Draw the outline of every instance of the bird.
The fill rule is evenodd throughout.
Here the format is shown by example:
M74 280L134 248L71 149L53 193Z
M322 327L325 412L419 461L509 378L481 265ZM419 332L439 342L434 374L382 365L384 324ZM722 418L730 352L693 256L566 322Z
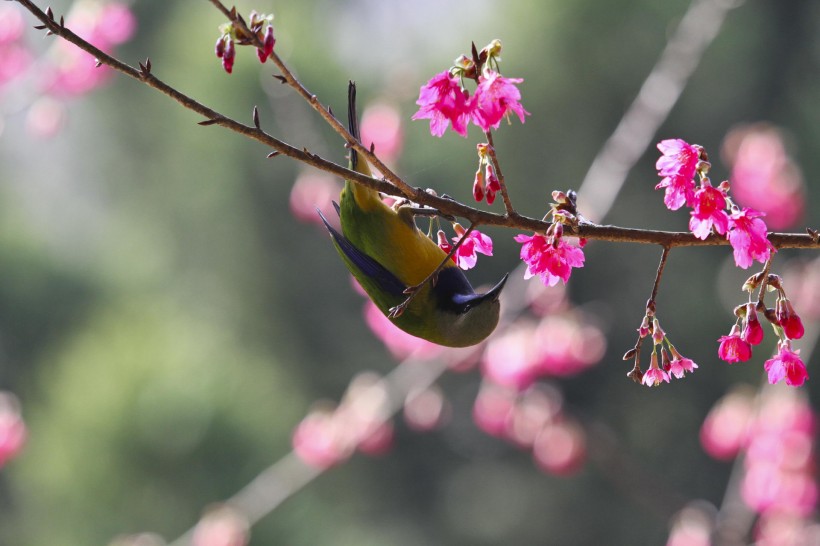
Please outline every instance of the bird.
M323 214L318 211L343 262L379 310L399 328L409 334L443 346L464 347L478 344L491 334L499 322L500 306L499 298L508 274L486 293L477 293L461 270L434 241L416 227L415 218L420 209L409 205L388 206L377 191L346 179L338 204L333 202L340 219L341 232L332 227ZM356 85L351 81L348 88L348 119L350 135L360 141L356 106ZM373 176L369 164L351 146L349 157L349 168L366 176ZM415 286L417 292L405 303ZM427 279L439 267L438 273Z

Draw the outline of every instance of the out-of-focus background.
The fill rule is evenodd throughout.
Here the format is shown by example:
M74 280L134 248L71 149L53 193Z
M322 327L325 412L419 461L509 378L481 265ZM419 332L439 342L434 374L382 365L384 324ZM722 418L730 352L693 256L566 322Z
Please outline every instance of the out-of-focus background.
M397 363L365 324L362 302L322 228L293 217L290 189L306 169L286 158L266 159L267 149L217 127L197 127L199 118L143 85L118 75L93 92L42 93L45 85L29 72L24 81L0 81L0 388L18 396L29 434L25 449L0 470L0 541L4 544L106 544L118 536L151 531L172 540L194 524L207 506L227 498L291 448L291 432L318 399L340 400L353 376L367 369L386 374ZM749 362L730 366L717 358L717 337L729 333L733 307L745 301L739 285L752 271L736 270L728 247L681 249L672 252L658 299L658 317L678 349L700 365L695 374L653 390L629 382L621 355L633 345L661 252L658 248L590 242L585 267L574 272L567 292L586 322L604 335L600 363L572 376L540 380L588 434L585 463L569 475L544 472L528 450L482 432L472 415L483 377L477 369L447 374L437 383L448 402L447 418L434 431L421 433L397 419L390 452L377 458L358 455L314 481L253 528L250 543L299 545L664 544L677 510L700 498L706 514L723 502L733 464L705 454L699 431L712 406L738 384L758 388L775 343L770 331ZM503 40L503 75L522 78L522 103L532 116L498 130L495 142L514 205L527 216L543 216L553 189L578 188L595 156L629 106L689 4L688 0L380 2L373 0L239 1L238 9L275 13L276 49L307 87L338 113L345 112L347 80L357 80L361 107L380 102L399 111L404 148L391 162L406 181L470 202L479 133L431 138L426 121L411 122L419 87L471 46ZM726 179L743 152L753 173L774 167L775 181L747 190L750 196L785 193L778 231L818 225L820 157L820 4L803 0L756 0L733 9L654 141L676 137L703 145L711 155L714 180ZM273 79L273 64L260 65L253 51L240 47L233 75L225 74L212 50L223 18L208 2L148 0L130 4L137 23L132 39L117 46L118 56L133 65L150 56L155 75L217 110L250 123L252 106L258 105L264 129L290 143L344 163L343 144L290 89ZM654 166L658 152L651 146L632 171L604 222L640 228L686 230L688 214L665 209ZM808 331L802 344L811 378L798 394L816 408L819 357L810 351L816 331L817 295L799 281L817 273L816 253L783 250L773 268L784 275L799 262L807 269L786 279ZM490 283L518 265L518 247L510 230L489 229L496 252L467 274L475 284ZM26 12L23 44L44 59L60 58ZM773 143L741 145L749 131L776 137ZM52 2L58 16L70 3Z

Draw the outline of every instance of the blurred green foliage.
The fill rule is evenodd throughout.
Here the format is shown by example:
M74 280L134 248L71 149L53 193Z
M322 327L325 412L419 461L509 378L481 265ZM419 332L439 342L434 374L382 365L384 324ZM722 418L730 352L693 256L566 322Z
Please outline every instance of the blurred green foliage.
M25 134L21 118L7 118L0 146L0 387L20 394L31 437L24 454L0 472L0 542L7 544L105 544L117 534L154 530L171 540L193 524L204 507L229 496L290 448L290 431L316 398L339 399L352 375L367 368L386 372L393 364L361 320L361 302L322 230L296 223L288 211L289 186L302 167L283 159L265 160L266 149L216 127L196 127L197 117L135 81L115 76L110 86L70 105L68 126L56 138L42 141ZM759 381L763 350L749 364L730 367L717 361L715 341L730 328L731 310L715 305L722 290L737 304L743 297L736 285L721 282L726 248L683 249L672 254L658 304L664 327L679 348L701 365L690 379L652 390L638 388L624 377L629 368L619 357L633 341L660 252L653 248L593 243L587 247L587 266L572 276L573 298L599 312L611 347L600 366L581 376L561 382L571 411L614 432L617 454L649 475L662 496L622 489L611 465L591 463L576 477L555 478L536 471L527 454L480 434L469 419L478 373L445 377L443 384L454 405L452 422L436 434L418 435L399 425L395 451L381 460L359 458L319 479L254 528L252 544L453 544L656 544L665 541L668 517L688 498L720 502L729 467L709 460L698 446L698 427L710 406L734 383ZM496 37L504 41L504 74L523 78L523 104L532 114L524 125L502 126L495 139L513 200L524 214L542 216L551 190L577 187L592 159L633 98L688 4L682 0L455 2L302 1L254 3L244 0L237 7L276 13L277 49L311 91L343 113L347 79L357 79L363 104L380 97L398 104L406 118L406 149L397 169L410 183L469 200L476 141L451 135L434 141L423 122L409 123L419 86L475 42L480 47ZM658 136L698 141L717 157L722 136L735 123L764 120L780 125L793 137L793 152L808 182L807 222L817 224L820 126L820 4L797 0L758 0L734 11ZM224 75L212 51L221 15L204 1L134 2L140 30L119 56L130 62L150 56L156 75L219 111L249 123L253 104L259 105L263 127L294 145L343 162L342 144L294 94L271 78L272 64L261 68L252 51L240 49L234 75ZM687 216L667 212L655 187L655 151L650 149L634 171L606 222L635 227L684 229ZM484 260L470 276L479 284L515 267L518 250L509 231L493 230L497 257ZM716 178L727 170L715 160ZM817 399L816 381L806 388Z

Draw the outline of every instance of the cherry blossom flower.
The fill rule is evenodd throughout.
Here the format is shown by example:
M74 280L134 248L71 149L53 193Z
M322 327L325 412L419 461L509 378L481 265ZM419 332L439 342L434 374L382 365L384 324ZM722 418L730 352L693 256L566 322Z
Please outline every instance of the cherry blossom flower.
M558 239L556 243L552 244L547 236L536 233L531 236L520 234L515 237L516 241L523 244L520 253L520 257L528 266L525 275L525 280L539 274L543 283L548 286L554 286L560 279L566 284L571 274L571 269L583 267L585 258L582 249L571 245L562 239Z
M471 113L473 123L485 131L498 128L502 119L511 113L515 113L523 124L525 120L525 115L530 115L520 103L521 95L516 85L524 80L519 78L506 78L494 71L489 70L479 77L479 83L474 96L475 106Z
M475 266L477 261L477 253L481 253L488 256L492 256L493 250L493 244L490 237L474 229L472 230L453 255L452 258L461 269L468 270ZM457 236L451 239L453 243L457 243L463 236L466 231L460 224L455 224L454 227ZM448 248L445 252L449 252Z
M788 343L780 343L778 352L775 356L764 363L764 368L768 375L768 383L775 384L784 378L787 385L799 387L808 379L806 367L799 355L799 350L793 351Z
M470 98L468 92L462 89L459 83L459 79L451 75L449 71L445 71L436 75L420 88L419 99L415 102L421 107L410 119L430 119L430 130L432 135L441 137L451 123L455 132L465 137L467 136L467 124L470 118L473 107L473 102Z
M711 186L708 181L704 181L694 195L689 227L695 236L701 239L706 239L714 226L715 231L720 234L725 234L729 226L729 217L725 211L726 199L723 192Z
M730 332L729 336L723 336L717 340L720 342L718 353L721 359L729 363L743 362L749 360L752 354L751 344L741 338L739 325L735 324Z
M758 319L755 305L750 303L747 306L746 316L743 322L743 328L741 334L742 340L747 342L752 345L758 345L762 340L764 336L763 329Z
M788 298L779 298L776 303L776 318L784 333L788 339L799 339L803 337L804 333L804 327L800 318L795 311Z
M700 151L698 147L691 145L680 139L669 139L659 142L657 147L663 154L656 163L659 175L664 177L655 189L665 188L664 204L671 210L676 210L685 204L692 206L694 202L695 190L693 180L699 160Z
M743 210L732 213L729 218L729 230L726 236L734 250L734 258L737 266L746 269L756 260L761 263L765 263L776 250L767 238L767 226L761 218L764 214L753 209L743 207Z
M672 375L679 379L684 378L685 372L692 373L698 368L698 365L688 358L683 356L676 350L674 346L670 345L669 347L673 357L669 362L669 367L668 372Z
M643 374L642 383L647 386L658 386L662 381L669 382L670 378L668 373L659 367L657 352L653 350L651 357L651 361L650 368Z

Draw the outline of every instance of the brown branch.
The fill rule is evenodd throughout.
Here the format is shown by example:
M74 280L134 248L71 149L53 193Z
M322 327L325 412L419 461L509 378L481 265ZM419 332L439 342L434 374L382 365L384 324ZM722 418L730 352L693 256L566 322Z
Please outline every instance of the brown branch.
M374 154L372 150L366 147L348 131L346 127L333 116L331 110L320 102L317 96L309 91L295 76L274 50L270 55L271 59L281 72L285 82L294 89L330 126L338 134L345 140L348 146L354 149L367 159L383 176L401 192L398 196L414 200L417 195L421 190L411 187L388 167ZM250 31L245 22L235 11L227 9L220 0L208 0L215 6L234 24L239 26L245 34L252 36L253 44L260 49L263 45L256 35Z
M507 217L514 218L518 216L518 214L514 209L510 199L504 177L498 161L491 131L487 130L485 133L489 149L489 153L500 187L500 191L504 204Z
M435 208L444 214L464 218L472 224L504 227L528 231L545 232L550 223L518 214L502 215L476 209L450 199L436 196L419 188L407 185L390 172L370 151L350 136L346 129L311 95L301 87L310 98L309 103L341 134L347 134L349 145L357 150L385 174L386 179L371 178L323 158L305 149L299 149L276 138L259 128L241 123L189 97L153 75L149 61L135 68L107 54L81 38L44 12L30 0L14 0L25 8L44 24L47 30L95 56L99 62L143 83L170 97L184 107L205 117L207 125L218 125L257 141L295 160L390 195L409 198L415 203ZM596 240L625 243L654 244L669 248L683 246L714 246L729 245L728 239L713 234L702 241L689 232L670 232L583 223L576 228L568 229L565 234ZM809 234L783 233L771 233L768 240L777 248L807 248L820 249L820 243ZM209 0L216 5L219 0ZM276 57L274 62L282 62Z

